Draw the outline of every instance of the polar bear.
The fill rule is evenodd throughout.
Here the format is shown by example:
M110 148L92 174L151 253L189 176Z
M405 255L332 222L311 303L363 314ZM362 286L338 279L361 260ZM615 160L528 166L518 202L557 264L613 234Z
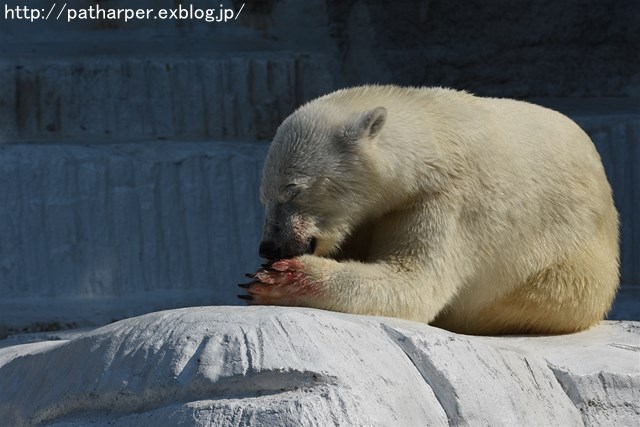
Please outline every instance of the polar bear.
M550 334L580 331L601 320L610 308L618 286L618 216L601 161L589 137L571 120L555 111L521 101L477 97L464 92L440 88L403 88L395 86L365 86L336 91L303 105L281 124L272 142L264 166L260 195L265 211L264 236L259 248L261 256L270 260L242 286L248 293L240 296L251 304L295 305L352 313L397 317L424 322L456 332L472 334Z

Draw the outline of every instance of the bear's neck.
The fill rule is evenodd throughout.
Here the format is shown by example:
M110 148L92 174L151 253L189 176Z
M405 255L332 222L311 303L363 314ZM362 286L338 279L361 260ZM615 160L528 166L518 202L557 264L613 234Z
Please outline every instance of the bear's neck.
M412 132L407 129L394 129L394 125L385 128L375 143L379 149L375 150L374 159L381 188L385 189L381 202L391 206L403 205L409 200L415 200L419 195L446 191L448 176L444 166L443 154L429 132Z

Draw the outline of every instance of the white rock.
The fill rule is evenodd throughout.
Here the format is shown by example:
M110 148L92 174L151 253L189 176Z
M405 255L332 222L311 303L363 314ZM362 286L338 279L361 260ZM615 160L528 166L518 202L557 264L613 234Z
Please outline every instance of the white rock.
M159 312L114 323L69 341L12 347L0 351L0 418L10 425L84 425L89 424L126 426L185 425L478 425L637 425L640 421L639 323L605 323L585 333L558 337L509 337L489 338L458 335L421 324L394 319L350 315L300 308L252 307L202 307Z
M532 339L521 337L495 338L485 338L488 342L501 348L527 352L544 359L570 398L583 415L586 424L597 425L637 425L640 417L640 322L607 322L599 326L578 334L535 338L536 346L532 345ZM601 408L609 408L605 412Z

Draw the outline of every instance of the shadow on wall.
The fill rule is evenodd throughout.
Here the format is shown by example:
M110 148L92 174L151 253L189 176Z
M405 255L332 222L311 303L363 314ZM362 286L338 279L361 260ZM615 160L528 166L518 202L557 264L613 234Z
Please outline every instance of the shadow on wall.
M640 66L636 58L640 45L640 2L633 0L570 0L559 2L551 0L511 0L454 2L443 0L408 0L392 5L383 0L357 1L326 0L330 26L343 62L346 84L381 81L413 85L436 85L468 90L479 95L525 98L536 97L567 97L640 96Z

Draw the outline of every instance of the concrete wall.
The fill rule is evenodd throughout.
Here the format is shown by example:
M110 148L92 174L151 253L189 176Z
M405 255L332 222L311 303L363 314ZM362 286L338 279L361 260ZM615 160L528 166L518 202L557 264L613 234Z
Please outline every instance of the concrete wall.
M452 1L442 0L408 0L391 4L383 0L326 0L332 35L337 42L343 61L343 68L347 84L365 81L385 81L417 85L440 85L468 90L482 95L520 97L560 96L585 97L620 96L640 96L640 68L636 55L640 48L640 2L633 0L535 0Z
M377 1L269 0L248 3L239 21L214 26L183 22L126 25L116 22L75 23L2 21L0 27L0 325L9 330L53 328L68 325L95 324L154 310L187 305L235 303L235 283L256 266L262 215L256 192L267 144L281 120L304 101L344 85L371 81L404 84L441 84L486 94L526 97L545 96L538 101L571 115L591 135L603 159L621 217L622 279L629 289L640 289L640 177L635 166L640 159L637 44L638 3L633 1L579 2L525 2L465 3L465 7L445 1L408 1L399 6ZM171 7L178 3L149 0L138 6ZM119 0L101 3L106 7L123 7L130 4ZM239 8L242 2L224 2L224 7ZM50 2L35 0L31 6L50 6ZM86 0L74 6L94 4Z
M236 283L244 282L243 273L254 271L259 264L257 249L261 234L262 209L258 201L258 184L268 144L176 141L126 144L15 144L0 145L0 182L7 183L0 188L0 273L0 323L11 329L26 325L36 329L52 323L94 324L167 307L191 305L236 303Z
M266 52L248 51L225 53L202 51L198 55L183 57L177 54L167 57L159 54L155 45L156 52L142 56L134 52L108 56L76 57L69 55L48 60L40 58L0 58L0 141L43 141L59 142L73 140L88 141L193 138L230 139L244 138L266 140L270 138L281 121L299 104L330 90L332 82L321 55L296 54L285 51Z

